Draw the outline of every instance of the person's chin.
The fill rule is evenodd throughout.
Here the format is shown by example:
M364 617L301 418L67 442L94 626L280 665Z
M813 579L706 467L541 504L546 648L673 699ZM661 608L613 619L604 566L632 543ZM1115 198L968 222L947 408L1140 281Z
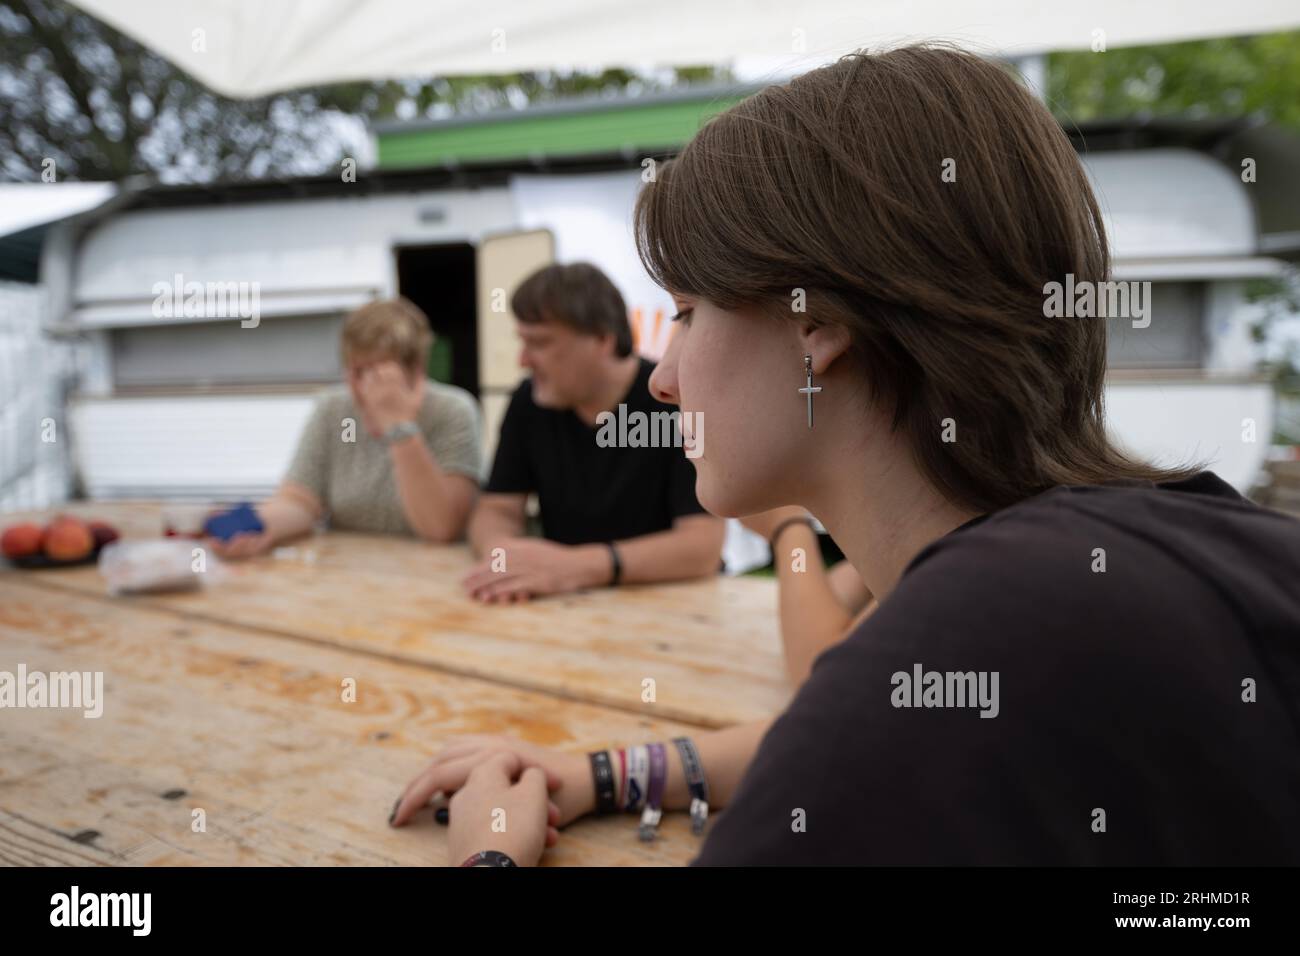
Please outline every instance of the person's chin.
M725 488L719 488L710 478L710 470L701 458L689 459L696 468L696 479L695 490L697 501L706 511L715 516L723 518L738 517L746 512L736 510L736 502L733 496L727 493Z
M553 410L563 410L567 407L561 402L555 394L548 389L544 387L539 388L534 381L532 395L534 404L542 408Z
M765 486L751 482L721 481L713 480L717 469L701 458L695 460L696 470L695 494L700 505L712 515L723 518L741 518L766 511L784 502L773 500Z

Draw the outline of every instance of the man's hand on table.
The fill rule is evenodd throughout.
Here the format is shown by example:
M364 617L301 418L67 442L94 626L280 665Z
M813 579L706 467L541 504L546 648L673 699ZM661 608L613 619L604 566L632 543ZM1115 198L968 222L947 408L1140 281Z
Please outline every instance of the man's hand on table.
M535 865L544 847L556 845L558 828L595 809L595 795L586 755L557 752L506 737L483 735L452 737L431 764L409 784L393 811L390 822L394 827L403 825L437 793L453 794L449 807L449 861L455 866L478 851L495 850L509 855L520 865ZM504 833L493 829L494 810L505 810Z
M487 556L463 578L462 583L473 598L488 603L509 603L545 595L565 593L602 585L610 580L612 572L608 550L603 544L564 545L538 538L514 538L498 542L487 550ZM504 553L493 556L498 548Z

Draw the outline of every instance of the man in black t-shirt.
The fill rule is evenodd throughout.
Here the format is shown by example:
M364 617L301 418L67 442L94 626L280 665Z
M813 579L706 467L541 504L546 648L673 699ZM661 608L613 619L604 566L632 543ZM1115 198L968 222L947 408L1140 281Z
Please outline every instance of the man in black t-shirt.
M612 282L591 264L547 266L524 281L511 299L522 343L521 364L532 373L515 391L504 418L492 470L469 526L470 543L482 561L465 579L466 588L479 600L504 602L610 584L675 580L717 573L725 524L703 511L694 494L695 474L683 441L702 440L702 429L678 428L675 409L654 399L647 384L654 365L634 355L624 301ZM543 539L525 538L525 507L528 494L538 494Z

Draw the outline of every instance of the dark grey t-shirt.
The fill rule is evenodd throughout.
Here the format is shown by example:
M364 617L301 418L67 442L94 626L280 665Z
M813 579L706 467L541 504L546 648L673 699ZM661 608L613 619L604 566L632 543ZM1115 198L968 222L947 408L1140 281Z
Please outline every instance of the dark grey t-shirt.
M1184 483L1058 488L962 527L918 554L889 598L847 640L823 653L790 707L767 734L731 805L719 815L696 863L710 865L793 864L1300 864L1300 521L1254 506L1209 472Z

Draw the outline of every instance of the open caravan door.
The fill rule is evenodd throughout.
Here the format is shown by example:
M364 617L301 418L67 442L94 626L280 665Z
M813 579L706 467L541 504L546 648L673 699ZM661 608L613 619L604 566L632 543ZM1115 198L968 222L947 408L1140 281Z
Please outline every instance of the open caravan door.
M519 360L521 342L515 328L516 318L510 308L511 295L521 282L531 274L555 261L555 237L548 228L497 234L484 237L477 246L477 336L479 367L480 402L483 412L485 477L493 462L502 419L510 397L524 376Z

